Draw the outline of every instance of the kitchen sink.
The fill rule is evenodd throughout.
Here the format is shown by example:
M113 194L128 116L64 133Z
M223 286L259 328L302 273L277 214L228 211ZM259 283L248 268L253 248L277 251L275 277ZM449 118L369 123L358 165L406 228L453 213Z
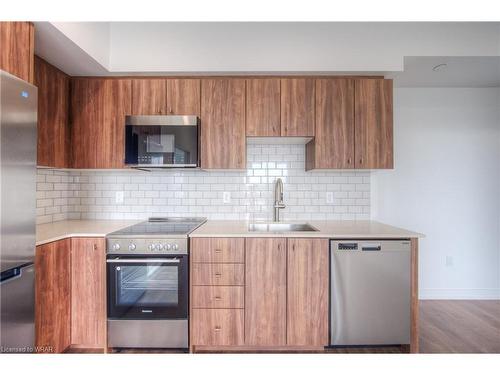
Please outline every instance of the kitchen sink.
M307 223L252 223L248 225L248 230L252 232L314 232L319 230Z

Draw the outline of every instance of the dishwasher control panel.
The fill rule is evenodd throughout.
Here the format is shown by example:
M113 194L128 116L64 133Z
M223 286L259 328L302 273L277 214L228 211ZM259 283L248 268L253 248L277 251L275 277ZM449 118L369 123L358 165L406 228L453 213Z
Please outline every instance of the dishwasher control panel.
M340 242L342 243L338 243L338 245L337 249L340 250L358 250L358 243L356 242Z

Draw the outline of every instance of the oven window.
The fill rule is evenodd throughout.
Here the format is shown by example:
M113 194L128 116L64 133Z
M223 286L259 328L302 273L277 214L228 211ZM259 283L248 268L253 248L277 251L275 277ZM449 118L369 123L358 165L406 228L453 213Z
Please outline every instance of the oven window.
M179 282L178 267L174 266L158 265L121 265L115 267L116 293L116 305L119 306L176 306L179 302Z

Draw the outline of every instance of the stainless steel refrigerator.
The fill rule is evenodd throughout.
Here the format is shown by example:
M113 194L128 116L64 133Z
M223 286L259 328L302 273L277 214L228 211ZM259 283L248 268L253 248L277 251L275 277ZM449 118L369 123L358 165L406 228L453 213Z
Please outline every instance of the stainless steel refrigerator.
M30 84L0 69L0 205L1 209L0 220L0 263L1 267L0 298L1 321L0 326L0 352L32 352L34 347L34 270L36 207L36 161L37 139L37 88Z

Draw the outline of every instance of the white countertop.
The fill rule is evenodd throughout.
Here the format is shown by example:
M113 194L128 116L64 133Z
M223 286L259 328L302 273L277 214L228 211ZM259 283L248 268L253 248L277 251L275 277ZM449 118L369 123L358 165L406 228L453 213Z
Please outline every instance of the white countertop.
M375 221L364 220L360 221L306 221L318 230L314 232L249 232L248 227L249 221L231 221L209 220L191 233L189 237L300 237L323 238L416 238L425 237L422 234L391 226ZM37 225L36 230L36 246L62 239L73 237L103 237L110 233L140 222L139 220L66 220L52 223Z
M38 225L36 227L36 246L59 240L72 237L103 237L108 234L139 222L138 220L66 220L56 222Z
M322 221L299 221L306 222L318 230L311 232L252 232L248 230L248 221L225 221L209 220L190 234L190 237L300 237L323 238L420 238L425 236L423 234L384 224L376 221L366 220ZM293 221L287 221L287 223L293 223Z

